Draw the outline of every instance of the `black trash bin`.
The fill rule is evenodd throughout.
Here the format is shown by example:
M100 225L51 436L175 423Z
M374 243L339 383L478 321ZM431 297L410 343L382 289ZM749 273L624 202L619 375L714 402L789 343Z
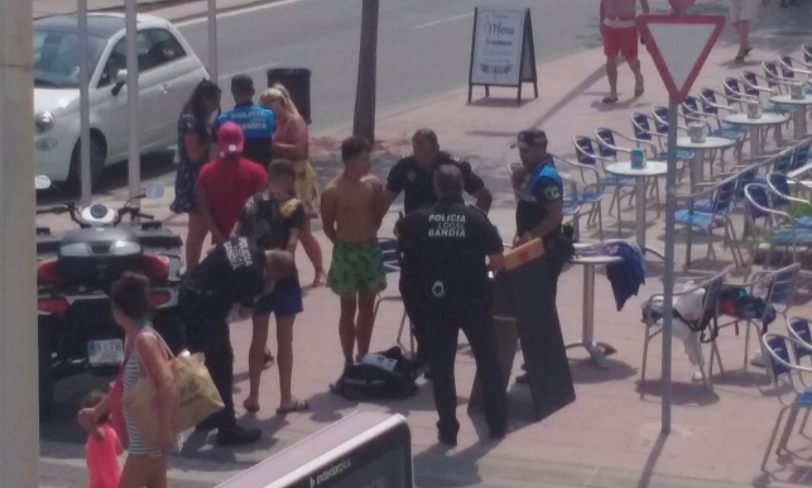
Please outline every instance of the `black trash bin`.
M303 68L275 68L267 71L267 81L269 87L277 83L282 84L289 92L301 115L308 124L312 123L311 115L310 92L310 86L311 70Z

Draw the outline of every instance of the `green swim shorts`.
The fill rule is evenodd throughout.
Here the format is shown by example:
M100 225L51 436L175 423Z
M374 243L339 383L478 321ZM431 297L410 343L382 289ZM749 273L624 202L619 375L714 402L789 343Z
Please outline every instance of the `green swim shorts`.
M333 292L341 296L349 296L360 294L377 293L385 289L387 284L381 256L381 248L376 240L375 242L356 243L336 242L333 248L333 254L331 266L329 272L329 283Z

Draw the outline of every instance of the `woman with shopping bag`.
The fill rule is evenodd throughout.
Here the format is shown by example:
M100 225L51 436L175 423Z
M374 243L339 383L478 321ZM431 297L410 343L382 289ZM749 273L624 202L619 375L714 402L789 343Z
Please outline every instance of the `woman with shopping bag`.
M172 365L174 358L163 340L148 320L150 305L148 279L137 273L126 273L112 286L110 294L113 318L125 333L125 357L116 380L107 396L93 408L83 409L78 413L78 422L85 427L94 425L101 416L110 413L118 435L127 446L128 456L122 472L120 488L167 488L167 456L179 448L179 438L172 427L177 406ZM159 427L159 437L155 443L148 442L127 411L121 408L122 397L139 383L139 379L149 379L155 388L155 409L150 409L157 418Z

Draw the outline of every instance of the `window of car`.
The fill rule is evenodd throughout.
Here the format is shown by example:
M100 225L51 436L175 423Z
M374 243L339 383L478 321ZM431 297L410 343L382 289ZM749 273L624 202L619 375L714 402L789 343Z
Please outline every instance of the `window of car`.
M99 83L100 87L114 83L118 72L126 69L126 36L120 39L110 53L101 75ZM137 50L139 65L139 71L144 71L147 65L145 59L150 48L150 43L147 35L143 32L139 32L137 38Z
M44 30L35 30L33 38L34 43L33 58L35 86L39 87L74 88L79 86L79 61L78 36L75 32ZM105 38L93 36L88 36L88 52L90 71L94 71L107 42Z
M168 31L164 29L147 29L139 32L137 39L137 47L139 71L143 72L187 56L186 52L176 38ZM111 52L101 76L99 86L104 86L113 82L119 70L126 69L126 38L119 40Z
M150 51L154 57L158 65L168 63L185 57L186 53L180 43L174 35L167 30L163 29L150 29L146 31L151 43Z

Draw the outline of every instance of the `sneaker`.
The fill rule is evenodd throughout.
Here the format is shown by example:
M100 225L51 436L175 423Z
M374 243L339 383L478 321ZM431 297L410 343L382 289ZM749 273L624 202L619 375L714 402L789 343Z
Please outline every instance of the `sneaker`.
M257 428L248 428L240 426L236 422L230 424L226 427L221 427L218 429L217 440L217 444L221 446L226 446L241 445L253 443L259 440L261 436L261 431Z

